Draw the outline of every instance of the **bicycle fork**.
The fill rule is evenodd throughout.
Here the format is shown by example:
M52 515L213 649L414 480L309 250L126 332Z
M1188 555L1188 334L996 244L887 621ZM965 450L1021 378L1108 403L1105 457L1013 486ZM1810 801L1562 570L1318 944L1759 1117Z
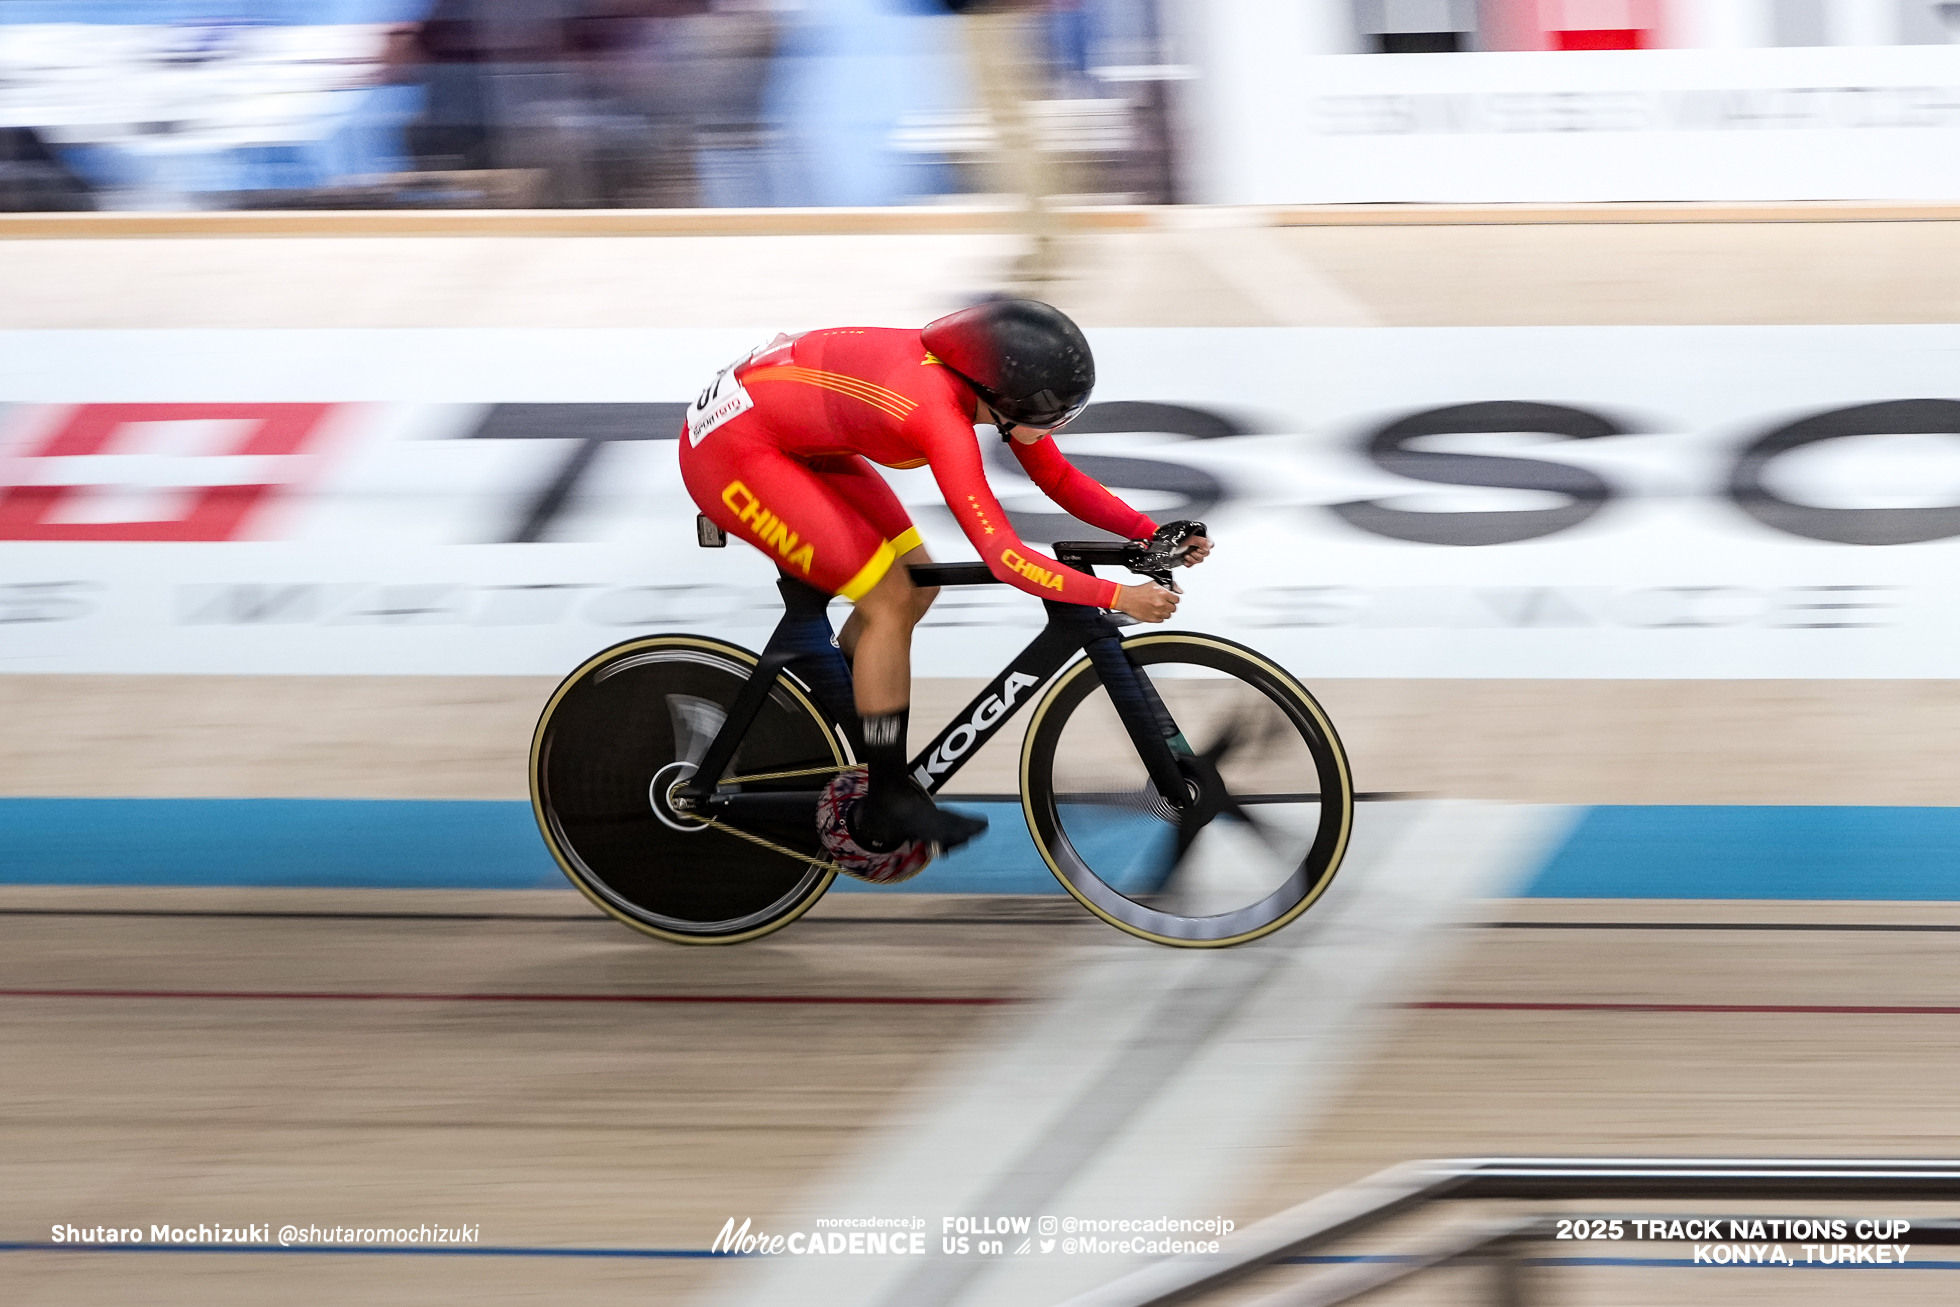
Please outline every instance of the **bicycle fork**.
M1130 657L1113 623L1096 610L1086 610L1092 614L1089 620L1103 632L1083 641L1083 648L1140 757L1156 791L1171 807L1182 810L1198 798L1178 758L1193 753L1155 686ZM1078 614L1084 609L1047 600L1052 620L1081 620L1071 615L1058 614L1057 609L1074 608Z

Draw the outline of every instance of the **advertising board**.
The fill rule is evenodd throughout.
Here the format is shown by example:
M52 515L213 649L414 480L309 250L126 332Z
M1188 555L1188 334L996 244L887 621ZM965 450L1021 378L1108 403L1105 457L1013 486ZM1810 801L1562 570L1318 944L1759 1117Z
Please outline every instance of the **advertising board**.
M1313 677L1898 678L1960 676L1960 327L1866 326L1701 328L1133 329L1095 331L1100 402L1060 439L1078 465L1159 520L1193 516L1212 524L1218 553L1189 579L1177 624L1246 639ZM684 403L724 363L774 330L16 332L0 342L0 672L558 674L603 645L649 630L697 630L759 646L776 614L773 567L754 549L700 550L674 456ZM917 662L922 675L988 675L1041 623L1032 597L995 585L947 592L922 631ZM1034 543L1094 534L1056 512L1003 456L990 475L1019 532ZM938 558L972 558L925 469L887 472Z
M1942 45L1330 55L1305 54L1304 37L1267 9L1251 32L1248 6L1205 7L1206 77L1189 84L1189 159L1200 201L1224 204L1952 199L1960 195L1960 47Z

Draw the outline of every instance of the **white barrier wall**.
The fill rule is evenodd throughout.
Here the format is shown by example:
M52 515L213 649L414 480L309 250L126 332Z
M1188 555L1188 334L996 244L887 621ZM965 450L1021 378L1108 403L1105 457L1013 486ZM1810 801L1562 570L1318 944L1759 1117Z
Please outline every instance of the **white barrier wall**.
M1304 10L1227 0L1190 11L1191 41L1201 75L1183 86L1189 171L1195 200L1222 204L1876 199L1933 199L1960 196L1960 47L1942 45L1574 51L1372 55L1322 54L1324 36Z
M1221 541L1216 561L1193 575L1179 624L1245 638L1309 677L1602 678L1945 678L1960 674L1960 406L1952 368L1960 327L1498 328L1097 330L1102 402L1063 443L1081 465L1157 517L1204 517ZM773 618L772 568L752 549L698 550L674 461L680 406L717 367L774 330L0 332L0 670L15 672L556 675L602 645L648 629L699 629L758 646ZM921 641L920 671L945 677L991 674L1041 622L1034 600L1002 586L949 593ZM889 474L940 558L971 557L924 470ZM996 467L996 488L1030 540L1080 535L1009 468Z

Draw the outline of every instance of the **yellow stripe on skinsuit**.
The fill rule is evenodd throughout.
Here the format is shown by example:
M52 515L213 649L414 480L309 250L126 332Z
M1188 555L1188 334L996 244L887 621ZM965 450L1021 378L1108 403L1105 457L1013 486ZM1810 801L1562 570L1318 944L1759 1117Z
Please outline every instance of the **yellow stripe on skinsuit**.
M785 366L860 393L877 398L896 407L909 411L917 406L916 401L902 393L855 376L814 369L803 368L799 365L790 364Z
M902 556L912 550L922 546L922 540L917 527L910 527L899 536L889 542L896 554Z
M897 557L897 552L889 541L881 544L870 560L853 578L837 591L838 595L854 603L878 583L890 569Z
M753 370L741 378L745 386L771 381L797 382L823 388L855 398L901 420L917 407L916 402L894 391L854 377L793 365L782 365Z
M915 402L900 394L858 379L840 374L810 371L808 375L793 378L857 398L901 419L917 407Z

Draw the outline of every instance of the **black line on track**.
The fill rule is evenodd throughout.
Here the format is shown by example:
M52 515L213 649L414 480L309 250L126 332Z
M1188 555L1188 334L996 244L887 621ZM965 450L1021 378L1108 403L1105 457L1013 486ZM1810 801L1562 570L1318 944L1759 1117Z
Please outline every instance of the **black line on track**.
M416 919L469 921L556 921L586 923L612 923L612 919L601 915L585 915L388 911L272 911L180 909L0 908L0 916L115 916L120 917L381 920Z
M941 793L935 796L939 800L955 802L994 802L1020 804L1023 797L1018 793ZM1354 797L1356 802L1381 802L1420 799L1422 795L1415 792L1385 792L1357 792ZM1317 794L1294 796L1271 796L1268 800L1300 801L1319 798ZM1251 801L1263 796L1255 796Z
M610 916L527 913L477 913L422 911L276 911L180 909L0 908L0 917L102 917L384 921L389 920L555 922L592 925L618 925ZM1492 921L1468 924L1475 929L1642 931L1749 931L1957 933L1960 924L1705 922ZM990 916L806 916L797 925L953 925L972 926L1075 925L1095 922L1087 912L1056 915Z
M617 925L613 918L601 915L520 914L508 913L272 911L166 909L0 908L0 916L191 918L339 920L417 920L557 922ZM799 925L841 924L976 925L997 926L1071 924L1096 920L1086 912L1064 916L944 917L940 916L844 917L840 916L804 917Z
M180 909L0 908L0 917L113 917L299 920L399 920L557 922L592 925L618 924L608 916L529 913L477 913L422 911L273 911ZM1960 924L1705 922L1500 921L1469 923L1474 929L1677 931L1752 931L1960 933ZM1084 912L1058 915L990 916L806 916L798 925L959 925L982 926L1065 925L1092 923L1095 919Z
M1937 933L1960 932L1960 924L1837 923L1717 922L1604 922L1582 921L1493 921L1473 924L1483 929L1619 930L1644 931L1800 931L1823 932L1924 932Z
M1098 923L1095 917L1085 911L1065 916L988 917L805 917L797 924L881 924L885 923L923 925L943 924L954 925L1010 926L1027 925L1070 925L1082 923Z

